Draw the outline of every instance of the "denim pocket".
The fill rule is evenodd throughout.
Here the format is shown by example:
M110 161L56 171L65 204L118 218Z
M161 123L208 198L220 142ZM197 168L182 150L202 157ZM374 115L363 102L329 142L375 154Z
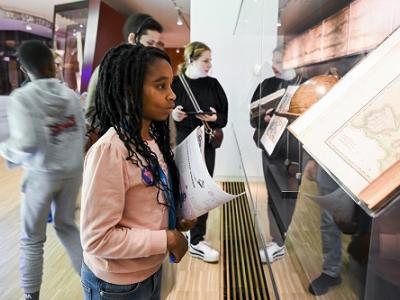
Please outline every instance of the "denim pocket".
M153 278L153 296L156 293L160 293L161 287L161 281L162 271L162 267L152 276Z
M101 299L132 299L131 297L137 293L139 289L140 289L141 283L137 283L128 285L117 285L108 283L103 281L100 286L100 293Z
M91 297L92 293L91 289L88 287L81 281L82 286L84 295L84 300L90 300L93 298Z

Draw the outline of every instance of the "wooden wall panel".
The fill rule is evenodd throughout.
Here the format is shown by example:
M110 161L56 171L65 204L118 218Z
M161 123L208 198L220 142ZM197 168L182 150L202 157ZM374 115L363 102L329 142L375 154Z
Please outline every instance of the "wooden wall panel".
M178 65L184 61L183 55L184 51L184 49L183 48L179 48L179 53L176 52L177 49L175 48L166 48L165 51L169 56L170 57L173 70L174 74L176 74L177 68Z
M283 68L285 69L292 68L294 67L293 56L293 49L292 51L293 45L293 38L286 43L286 48L283 55Z
M375 48L383 39L391 33L392 29L392 15L393 17L392 3L387 1L375 0L357 0L350 4L349 27L349 35L348 54L360 52Z
M100 9L100 14L98 27L98 31L96 43L96 49L94 58L93 63L94 67L100 64L102 58L107 51L108 50L124 41L123 37L122 30L125 20L125 16L122 15L103 2L101 2Z
M336 14L330 17L323 21L322 26L322 51L321 60L323 61L339 56L345 56L348 52L348 33L349 13L350 9L348 7L343 9Z
M283 63L284 68L294 68L294 67L303 65L304 59L304 44L303 42L304 36L302 35L296 37L289 41L287 48L284 55L284 65ZM291 58L289 59L291 60L287 61L286 61L285 57Z
M379 45L384 39L400 25L400 0L355 0L349 5L309 30L290 39L286 44L283 64L284 68L296 68L337 58L360 53L367 52Z
M322 40L322 26L315 26L306 32L303 40L304 46L304 53L303 64L313 63L321 61Z
M84 58L81 85L81 92L86 91L92 72L100 63L103 56L108 49L123 42L122 28L125 21L125 17L100 0L89 0L89 8L86 37L87 37L84 52Z

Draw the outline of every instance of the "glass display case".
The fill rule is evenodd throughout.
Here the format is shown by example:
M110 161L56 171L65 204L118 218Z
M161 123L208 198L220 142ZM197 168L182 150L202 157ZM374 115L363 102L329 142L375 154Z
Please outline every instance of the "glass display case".
M350 197L330 174L317 164L318 157L312 157L303 149L302 144L286 129L301 113L295 114L294 103L285 105L285 98L301 97L302 111L307 110L315 101L322 101L336 83L346 80L346 74L362 61L398 28L400 21L396 12L400 11L400 4L395 1L380 2L373 0L335 1L304 1L284 0L276 1L248 0L242 1L235 25L234 34L246 38L258 38L258 48L249 50L257 59L251 80L251 87L247 94L249 106L249 120L254 130L254 147L259 148L259 157L250 157L242 151L241 155L247 158L242 167L245 173L247 169L256 166L259 177L245 179L261 260L265 261L264 268L266 281L273 298L280 299L377 299L381 295L389 299L398 299L400 295L400 278L398 264L400 260L400 222L394 217L400 205L397 197L379 214L371 214ZM314 86L312 92L298 91L305 86ZM332 76L337 79L329 86L323 84ZM283 88L282 94L271 95ZM340 209L333 208L336 203L340 203ZM242 144L239 138L238 142L239 152Z
M46 43L50 45L50 39L45 37L30 33L26 32L10 30L4 31L0 31L0 95L8 95L15 89L19 87L25 81L25 77L22 71L20 70L19 65L17 58L17 50L23 41L33 39L41 40Z
M66 83L68 87L80 93L80 87L83 58L83 53L85 44L86 28L88 13L88 1L81 1L65 4L55 6L54 15L54 34L53 41L56 54L56 62L58 69L58 77Z
M52 33L52 24L46 19L23 12L12 10L8 8L0 7L0 91L0 95L8 95L22 84L26 78L20 69L17 57L17 50L23 41L34 39L42 41L49 45Z

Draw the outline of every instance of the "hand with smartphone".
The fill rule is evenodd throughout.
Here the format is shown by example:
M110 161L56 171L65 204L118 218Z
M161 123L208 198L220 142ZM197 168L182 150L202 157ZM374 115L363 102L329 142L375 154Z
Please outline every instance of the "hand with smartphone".
M215 122L217 119L217 115L216 110L212 107L210 107L210 111L208 112L200 112L196 114L196 118L197 118L203 121L210 122Z
M209 115L216 114L216 112L210 111L205 112L203 111L198 112L194 111L186 111L184 112L188 115Z
M197 118L204 121L209 122L215 122L216 119L217 121L217 115L216 110L212 107L211 106L209 111L197 111L199 112L193 111L184 111L182 106L178 105L172 112L172 116L175 121L180 122L188 116L193 115Z

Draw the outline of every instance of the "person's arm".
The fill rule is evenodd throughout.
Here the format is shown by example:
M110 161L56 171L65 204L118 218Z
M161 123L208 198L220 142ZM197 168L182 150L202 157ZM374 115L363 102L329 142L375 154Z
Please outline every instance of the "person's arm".
M214 109L216 110L217 114L216 113L217 118L214 123L213 125L211 122L210 126L215 127L222 128L226 126L228 118L228 101L225 93L222 87L219 82L215 78L215 105Z
M125 165L126 161L123 152L122 154L115 144L100 144L89 151L85 163L85 169L83 178L82 193L81 238L83 249L90 254L110 259L127 259L145 257L155 255L167 253L167 230L154 230L139 228L128 228L120 225L120 221L124 213L126 197L129 179L126 174Z
M34 153L36 152L39 144L38 138L36 130L38 121L32 111L27 105L27 101L21 93L17 91L12 94L8 105L7 114L9 125L9 138L0 144L0 154L12 165L17 165L21 164L26 160Z
M99 65L94 71L89 82L89 83L85 106L85 119L88 124L91 124L95 111L95 102L96 90L98 81L99 73Z
M252 103L255 101L260 99L261 97L261 88L262 84L260 83L255 90L251 99L250 103ZM252 116L251 112L250 115L250 125L254 128L258 128L261 120L262 123L262 118L260 121L260 116L255 116L257 117Z
M86 139L86 133L87 129L86 124L84 117L84 113L83 113L81 104L78 98L77 101L75 103L76 115L76 119L77 125L79 128L80 132L82 132L82 142L84 146L82 147L85 147Z

